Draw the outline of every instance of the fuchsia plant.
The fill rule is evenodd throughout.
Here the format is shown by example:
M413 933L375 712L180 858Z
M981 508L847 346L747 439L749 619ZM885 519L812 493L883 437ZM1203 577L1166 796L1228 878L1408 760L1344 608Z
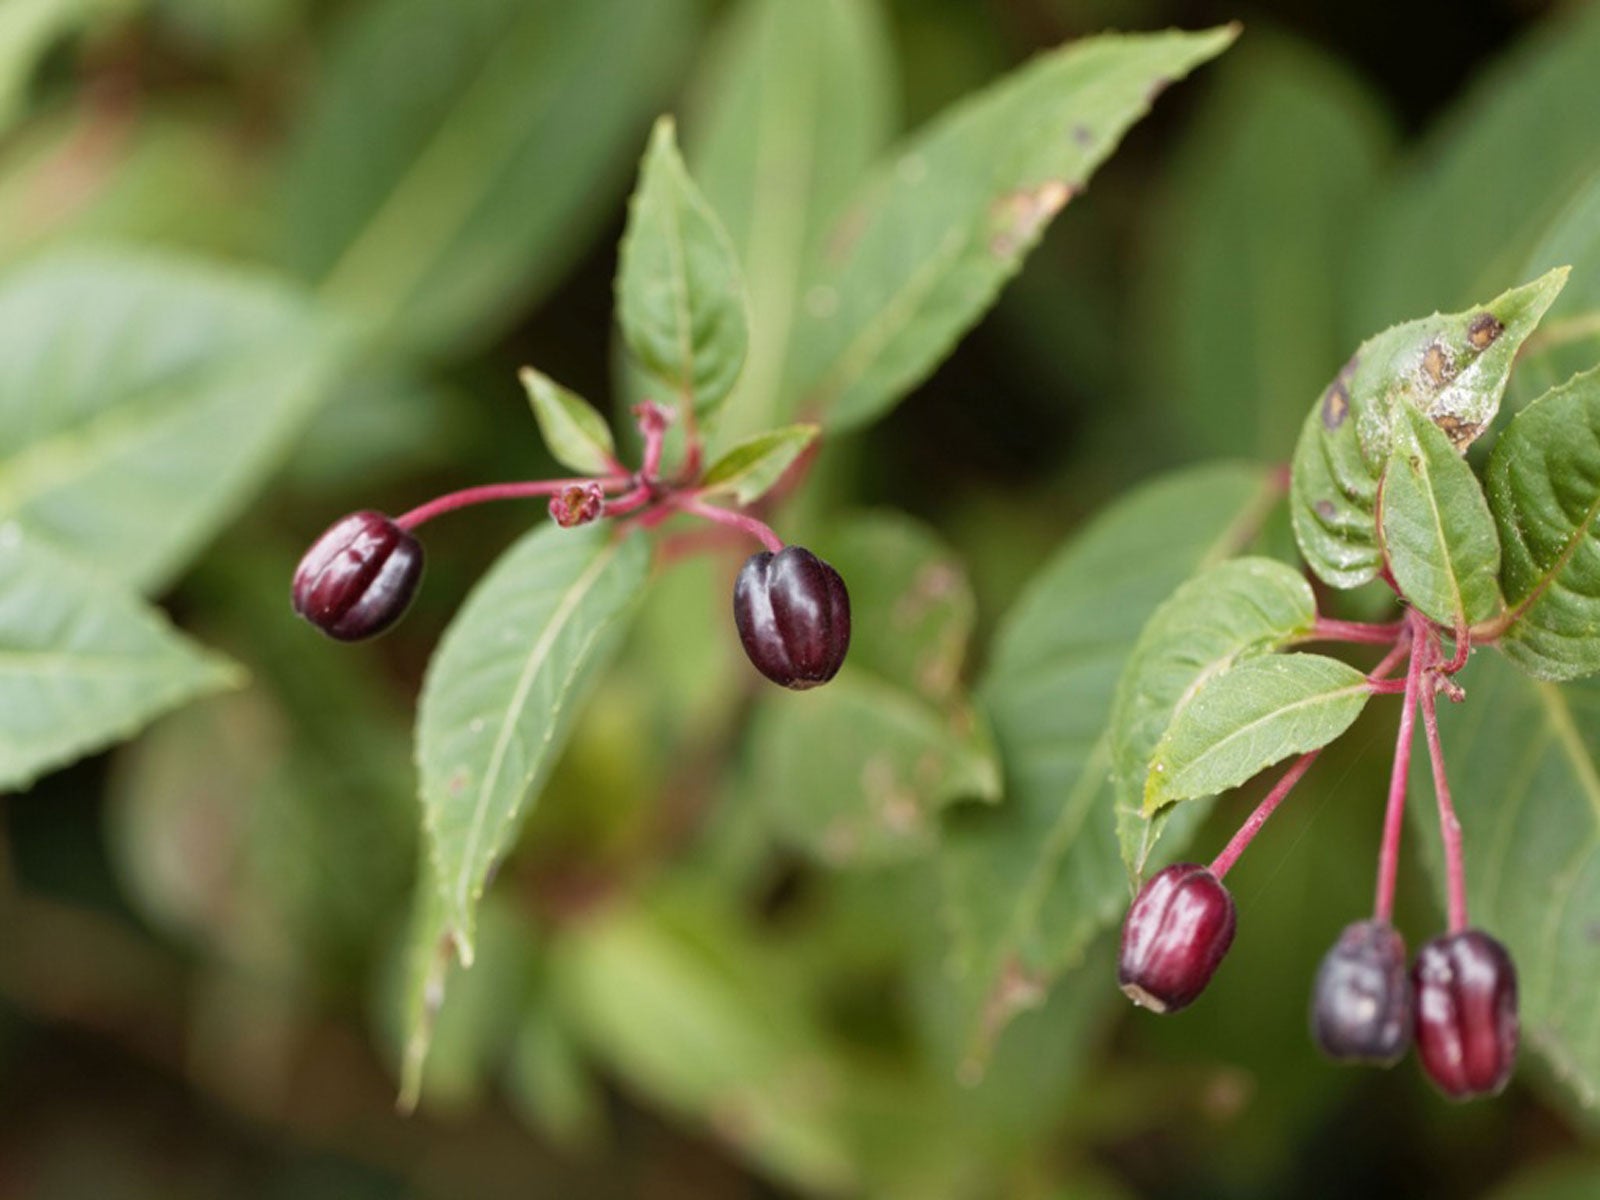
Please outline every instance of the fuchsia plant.
M706 502L699 473L702 451L698 435L690 430L684 471L669 477L662 469L664 441L676 414L657 403L645 402L634 409L643 444L641 466L631 473L608 453L605 474L592 478L527 481L479 486L442 495L392 519L368 510L342 517L312 545L295 573L291 595L295 611L332 637L351 642L378 635L392 626L409 606L422 575L423 553L413 531L439 516L482 503L548 496L550 517L562 529L620 517L648 529L681 512L755 538L766 548L752 556L738 576L734 597L735 623L746 654L763 675L784 686L802 690L827 682L838 672L850 644L849 594L837 571L800 546L787 546L759 517Z
M1401 712L1380 842L1372 915L1347 927L1316 973L1311 1006L1312 1035L1333 1060L1392 1065L1415 1038L1424 1071L1446 1095L1459 1099L1500 1091L1512 1075L1518 1044L1517 974L1505 946L1470 924L1463 840L1447 777L1437 699L1467 700L1455 678L1478 647L1497 646L1538 675L1562 677L1581 668L1573 661L1550 662L1545 646L1588 635L1587 614L1567 598L1586 521L1548 512L1548 486L1538 480L1551 452L1550 406L1567 405L1575 425L1589 399L1588 375L1529 409L1502 437L1490 462L1487 497L1463 455L1494 417L1519 348L1566 280L1556 271L1476 309L1400 325L1366 342L1329 386L1305 422L1289 486L1296 536L1313 574L1335 589L1381 580L1403 607L1400 619L1381 624L1339 619L1320 612L1307 583L1271 560L1237 559L1193 580L1153 617L1124 675L1113 725L1128 755L1121 786L1136 793L1144 823L1140 866L1172 804L1240 784L1273 760L1299 755L1207 868L1188 863L1158 872L1139 891L1124 923L1120 982L1134 1002L1164 1012L1188 1005L1208 983L1234 937L1234 905L1221 881L1332 739L1345 731L1371 696L1399 695ZM1447 932L1424 944L1408 974L1403 940L1392 924L1406 796L1419 715L1432 778L1446 879ZM1383 658L1367 673L1325 656L1271 652L1308 641L1383 647Z

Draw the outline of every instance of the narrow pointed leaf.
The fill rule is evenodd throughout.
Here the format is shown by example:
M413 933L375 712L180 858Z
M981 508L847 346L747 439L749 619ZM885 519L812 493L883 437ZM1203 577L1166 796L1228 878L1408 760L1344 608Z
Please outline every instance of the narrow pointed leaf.
M686 150L695 176L728 230L742 265L751 311L751 345L745 372L717 421L716 436L724 445L775 425L784 419L781 390L793 326L798 318L807 263L819 253L826 232L891 136L896 86L893 51L878 0L744 0L733 9L702 77L707 81L684 119Z
M1443 431L1420 414L1407 411L1397 432L1381 492L1381 527L1384 555L1405 599L1438 623L1455 630L1487 619L1503 607L1498 581L1501 554L1498 534L1477 476Z
M238 509L284 454L323 393L339 351L302 295L253 275L156 255L71 252L30 262L0 280L0 520L8 519L145 592L161 591Z
M730 493L739 505L748 505L763 496L811 445L820 433L820 426L800 424L769 431L732 446L707 469L700 486L708 494Z
M1168 728L1208 680L1247 656L1273 650L1292 638L1310 631L1316 620L1316 601L1306 580L1295 570L1267 558L1242 558L1218 564L1183 584L1152 616L1131 653L1117 689L1110 720L1111 757L1116 777L1118 829L1124 860L1131 874L1141 873L1160 833L1161 818L1145 819L1142 809L1151 759Z
M465 965L471 964L475 911L492 869L506 851L561 750L588 689L626 631L625 621L643 587L650 557L645 540L639 533L617 540L604 525L569 531L545 524L508 550L472 592L442 639L425 678L416 722L425 836L444 903L443 921Z
M529 303L555 284L614 214L640 134L669 90L692 39L696 14L688 0L378 0L359 6L336 35L287 159L278 238L280 261L340 308L358 315L377 336L410 352L438 353L481 343L513 323Z
M875 420L927 375L986 310L1055 216L1144 113L1159 90L1224 50L1237 34L1234 28L1190 34L1109 35L1082 40L1047 54L944 114L890 155L842 219L809 277L788 374L791 413L820 416L829 428L848 429Z
M1425 414L1461 453L1484 432L1498 411L1517 353L1566 282L1567 270L1558 269L1485 303L1453 314L1437 314L1395 326L1363 343L1322 395L1305 421L1294 457L1291 511L1297 541L1310 566L1330 587L1351 588L1375 578L1382 564L1377 534L1377 486L1407 412Z
M678 151L672 120L659 120L642 165L639 184L632 200L616 286L618 316L626 345L642 369L703 417L712 414L736 384L748 350L749 320L737 256L721 224L688 173Z
M1147 816L1166 804L1218 794L1248 781L1263 769L1290 756L1316 750L1341 735L1360 714L1370 694L1363 673L1335 659L1313 654L1286 654L1246 660L1207 680L1175 719L1154 753L1145 790L1145 809Z
M760 796L776 829L788 840L831 866L877 865L927 853L935 843L938 810L958 800L997 801L1000 797L1000 769L990 735L973 712L962 707L946 714L904 690L849 669L815 695L770 697L761 705L752 734L755 794Z
M201 649L170 627L162 615L103 576L64 557L12 523L0 528L0 792L23 788L43 774L133 735L151 720L186 701L240 683L241 672L225 660Z
M551 454L558 462L572 470L584 475L603 475L615 468L615 444L611 431L604 418L584 399L532 368L524 368L518 375L526 391L542 436Z
M953 970L959 974L966 1044L972 1069L979 1070L991 1043L1018 1010L1036 1002L1054 978L1080 960L1093 938L1116 919L1128 900L1127 877L1118 854L1107 719L1124 663L1149 615L1190 575L1242 550L1279 494L1267 470L1226 463L1185 471L1137 491L1093 520L1047 564L1007 616L978 692L1000 752L1006 792L999 806L951 810L946 819L939 854ZM1168 828L1168 844L1179 847L1204 805L1193 805Z
M1600 955L1595 952L1595 919L1600 910L1600 688L1593 679L1561 686L1529 678L1498 655L1481 653L1457 679L1469 697L1465 704L1440 706L1439 719L1455 806L1462 827L1471 922L1506 943L1517 968L1522 1036L1527 1050L1540 1056L1562 1088L1591 1116L1600 1106L1600 1028L1594 997L1600 993ZM1427 754L1414 755L1410 808L1438 896L1443 895L1444 871Z
M1600 514L1600 368L1577 377L1533 403L1514 419L1496 444L1487 473L1488 493L1503 546L1502 581L1511 618L1502 635L1501 649L1520 666L1542 679L1565 680L1600 671L1600 548L1595 523Z

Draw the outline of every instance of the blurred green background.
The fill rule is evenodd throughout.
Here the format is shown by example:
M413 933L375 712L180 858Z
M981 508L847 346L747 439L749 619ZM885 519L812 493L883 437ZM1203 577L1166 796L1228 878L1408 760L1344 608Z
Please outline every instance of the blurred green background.
M410 712L428 654L470 584L531 518L521 505L483 509L430 535L428 586L397 633L357 649L314 638L288 611L288 580L301 548L336 515L361 506L396 512L453 486L558 472L534 436L514 373L528 362L611 408L613 270L631 174L656 113L679 112L692 165L731 4L677 0L528 1L552 19L516 22L517 0L0 0L0 273L74 245L154 247L308 284L364 349L341 359L326 402L274 452L272 473L190 567L154 589L177 623L248 667L251 685L168 716L135 741L0 799L0 1198L22 1200L219 1197L1158 1197L1600 1197L1594 1120L1531 1058L1508 1095L1463 1109L1439 1102L1409 1062L1386 1074L1331 1069L1305 1035L1304 996L1317 958L1366 901L1391 717L1370 714L1236 872L1242 938L1203 1004L1169 1022L1130 1012L1115 993L1106 945L1004 1036L982 1084L963 1084L926 858L834 868L788 836L774 772L725 608L735 558L698 559L660 578L627 651L607 676L485 908L481 965L456 980L417 1117L395 1115L396 980L417 848ZM1570 188L1600 172L1600 25L1589 6L1502 0L1399 4L1368 0L894 0L881 8L897 74L886 82L896 129L908 129L1042 49L1096 31L1244 23L1236 47L1166 95L1050 232L990 315L887 421L833 443L783 524L826 547L849 512L897 509L937 531L974 598L968 678L1021 585L1089 512L1159 469L1225 455L1283 461L1308 404L1356 344L1386 322L1490 295L1542 248ZM1437 920L1422 872L1408 871L1407 922L1417 941ZM1214 845L1243 809L1232 801L1200 838Z

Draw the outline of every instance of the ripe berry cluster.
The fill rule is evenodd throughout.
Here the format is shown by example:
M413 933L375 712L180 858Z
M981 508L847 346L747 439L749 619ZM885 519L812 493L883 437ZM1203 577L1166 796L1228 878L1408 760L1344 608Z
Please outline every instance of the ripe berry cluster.
M849 594L838 572L802 546L785 545L769 527L751 515L706 503L699 485L701 448L691 432L683 473L670 479L661 472L663 441L674 414L664 407L648 402L634 410L644 442L641 467L630 473L613 460L611 473L593 478L531 481L481 486L439 497L396 518L366 509L340 518L305 552L292 581L293 610L331 637L349 642L374 637L394 625L409 607L423 575L424 551L413 530L443 513L493 500L547 496L550 516L562 529L620 517L649 528L681 512L757 538L767 548L751 556L737 576L733 599L735 624L749 661L768 679L797 691L830 681L841 667L849 647L851 626Z
M1396 647L1385 667L1409 655L1401 723L1379 863L1378 886L1373 918L1349 924L1322 960L1312 988L1310 1023L1316 1045L1332 1060L1389 1067L1414 1043L1424 1072L1446 1096L1460 1100L1500 1092L1513 1073L1519 1040L1516 972L1505 946L1485 932L1468 927L1460 834L1444 773L1435 714L1435 692L1453 693L1448 675L1465 661L1464 646L1447 662L1439 651L1437 631L1414 611L1395 630ZM1156 873L1138 892L1123 922L1118 982L1133 1003L1160 1013L1172 1013L1194 1002L1208 984L1233 942L1236 925L1235 901L1221 879L1316 757L1315 751L1294 765L1210 866L1179 862ZM1449 931L1423 944L1408 970L1404 939L1391 923L1400 836L1415 712L1421 712L1434 774L1449 877ZM1378 627L1345 627L1350 640L1376 641Z

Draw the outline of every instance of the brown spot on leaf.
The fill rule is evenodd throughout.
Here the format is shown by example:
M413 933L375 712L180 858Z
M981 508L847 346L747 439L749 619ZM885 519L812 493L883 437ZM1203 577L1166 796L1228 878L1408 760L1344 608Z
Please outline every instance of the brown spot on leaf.
M990 251L996 258L1010 259L1032 242L1039 232L1066 204L1074 194L1073 186L1062 180L1048 180L1038 186L1007 193L999 199L994 207L994 218L997 228L990 241Z
M1494 343L1504 331L1504 325L1491 313L1485 312L1476 316L1469 325L1467 333L1469 342L1475 350L1482 351Z
M1074 125L1072 132L1073 138L1078 145L1087 148L1093 144L1095 137L1093 130L1085 124L1079 123Z
M1322 419L1325 429L1331 432L1339 428L1343 423L1348 415L1350 405L1348 387L1342 374L1325 392L1322 405Z
M1453 379L1457 373L1454 360L1442 344L1435 342L1427 347L1423 355L1421 366L1429 384L1436 389L1442 387Z
M1331 521L1337 516L1337 507L1331 500L1323 499L1315 503L1314 508L1318 515L1325 520Z
M1443 413L1433 417L1434 422L1449 438L1452 444L1458 451L1462 451L1473 442L1482 430L1482 424L1468 422L1451 413Z

